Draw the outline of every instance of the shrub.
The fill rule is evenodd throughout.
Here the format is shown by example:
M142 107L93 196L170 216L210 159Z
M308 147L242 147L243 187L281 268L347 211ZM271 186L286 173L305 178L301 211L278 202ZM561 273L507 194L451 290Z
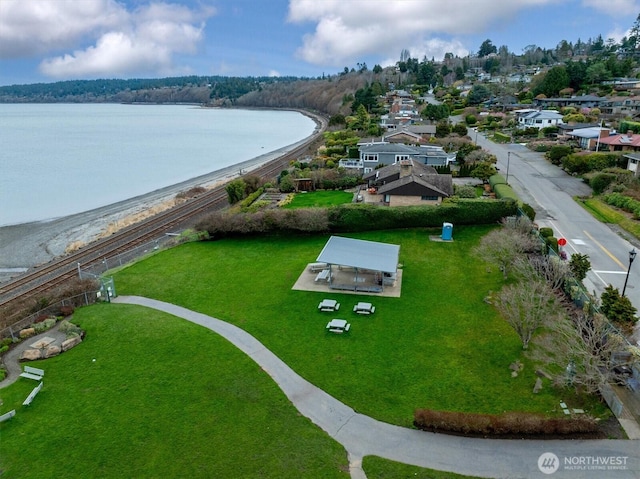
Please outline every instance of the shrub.
M601 295L601 311L609 320L621 323L634 323L636 319L635 315L637 311L626 296L621 296L617 288L615 288L609 284Z
M72 306L61 306L59 310L60 311L60 315L64 317L67 317L72 315L74 311L74 307Z
M533 222L535 219L536 214L534 208L529 205L530 204L524 203L520 206L522 210L528 218Z
M455 195L461 198L476 198L476 194L475 189L473 186L467 185L454 185L454 191Z
M550 148L547 152L545 156L552 164L557 165L561 165L563 158L572 153L572 147L564 145L555 145Z
M37 322L33 324L34 330L35 328L36 333L40 333L45 331L49 329L55 325L57 321L56 322L56 318L49 317L41 322Z
M543 435L593 434L598 432L597 422L591 416L575 416L567 418L550 418L540 415L517 412L509 412L497 415L454 412L417 409L414 413L414 425L420 429L436 432L437 431L484 436Z
M595 194L598 195L605 191L611 183L615 181L617 177L615 174L609 173L599 173L590 178L589 184Z
M495 185L501 184L505 184L506 185L507 183L505 179L502 175L498 174L495 174L490 177L489 177L488 181L492 189L494 189Z
M552 228L548 227L543 227L539 229L539 233L541 237L545 238L553 236L554 233L553 232Z
M552 249L555 253L559 253L558 245L558 240L555 236L550 236L545 238L545 242L548 248L549 253Z
M63 333L65 333L68 337L72 335L76 335L81 336L83 331L80 327L66 320L60 322L58 330Z
M495 132L494 135L494 140L499 143L509 143L511 140L511 136L503 133L501 132Z
M493 189L496 195L496 198L500 199L504 199L508 198L512 199L516 201L518 200L518 196L513 189L509 185L505 184L496 184Z

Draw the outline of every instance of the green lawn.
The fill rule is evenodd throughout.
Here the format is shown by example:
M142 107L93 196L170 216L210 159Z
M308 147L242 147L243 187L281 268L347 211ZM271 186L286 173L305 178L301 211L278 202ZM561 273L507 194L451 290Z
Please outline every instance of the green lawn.
M418 467L395 462L375 456L367 456L363 458L363 467L368 479L473 479L473 477Z
M321 190L320 191L300 193L296 194L291 202L283 207L286 208L290 208L325 207L333 205L343 204L352 202L354 195L355 194L343 191Z
M576 201L593 216L598 220L604 223L609 223L618 225L636 238L640 238L640 223L636 220L633 219L631 215L623 212L607 204L598 198L589 198L587 199L577 198Z
M89 332L83 344L59 356L33 364L46 370L44 386L29 408L20 405L37 382L22 378L1 392L2 412L15 408L18 412L13 419L0 425L0 459L3 478L160 478L347 478L348 463L344 449L297 411L268 375L243 353L213 332L168 315L136 306L103 304L77 310L73 319Z
M471 255L470 250L489 227L457 227L453 243L430 242L426 230L389 231L362 233L352 237L400 244L404 278L401 298L292 291L291 287L308 262L314 261L327 240L327 236L251 238L188 244L160 253L116 274L115 279L119 294L142 295L174 303L231 322L251 333L306 379L360 412L384 421L411 427L414 409L422 407L447 410L499 413L505 411L525 411L554 413L560 400L560 395L548 386L537 396L531 393L535 381L534 368L522 354L520 341L513 331L483 299L489 292L498 290L503 282L497 267L488 272L487 265ZM316 311L318 302L327 295L336 299L344 305L340 315L352 323L351 332L342 336L329 335L324 327L330 315ZM375 302L376 314L370 317L361 317L349 311L354 303L365 298ZM517 359L525 364L524 373L512 379L508 365Z

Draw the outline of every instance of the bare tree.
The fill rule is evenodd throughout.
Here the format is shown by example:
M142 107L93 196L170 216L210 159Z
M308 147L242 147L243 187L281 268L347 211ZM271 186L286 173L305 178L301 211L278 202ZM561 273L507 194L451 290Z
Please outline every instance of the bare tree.
M538 279L527 283L522 282L514 285L505 286L494 298L495 306L510 326L516 331L523 343L523 349L527 349L534 332L550 317L558 317L559 306L555 296L549 286L542 280Z
M549 366L549 371L557 371L553 375L555 383L560 386L572 386L578 389L582 388L588 393L599 393L602 387L612 379L613 353L625 351L625 341L611 325L603 315L598 313L582 312L574 318L563 318L559 320L545 322L545 333L540 335L535 338L531 355L533 359Z
M570 272L568 265L557 257L553 256L539 255L530 255L517 258L514 262L513 269L516 274L522 281L526 283L540 279L544 280L552 290L561 290L569 276Z
M497 264L502 272L505 279L507 279L508 274L517 258L524 254L525 252L534 250L537 246L534 239L529 235L525 235L511 229L504 228L492 231L483 237L478 246L474 249L474 253L485 261L492 263Z

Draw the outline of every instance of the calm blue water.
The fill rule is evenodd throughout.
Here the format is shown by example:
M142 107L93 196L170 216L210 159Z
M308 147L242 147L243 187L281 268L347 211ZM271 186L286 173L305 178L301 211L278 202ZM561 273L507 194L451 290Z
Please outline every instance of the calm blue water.
M294 143L310 135L316 126L312 120L296 112L208 109L190 106L95 104L0 104L0 226L50 219L86 211L140 195L242 162Z

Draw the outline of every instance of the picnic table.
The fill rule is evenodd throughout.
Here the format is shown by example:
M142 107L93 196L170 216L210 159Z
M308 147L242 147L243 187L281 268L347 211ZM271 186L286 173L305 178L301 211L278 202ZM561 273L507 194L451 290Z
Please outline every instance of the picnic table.
M330 270L328 269L324 269L318 273L315 278L315 282L324 281L328 281L330 278Z
M338 311L340 307L340 302L339 304L336 300L328 299L323 299L318 306L319 311Z
M375 312L375 308L371 303L365 302L359 302L354 306L353 311L359 314L371 314Z
M327 324L326 328L331 332L341 334L341 333L349 331L350 325L346 320L342 319L333 319Z

